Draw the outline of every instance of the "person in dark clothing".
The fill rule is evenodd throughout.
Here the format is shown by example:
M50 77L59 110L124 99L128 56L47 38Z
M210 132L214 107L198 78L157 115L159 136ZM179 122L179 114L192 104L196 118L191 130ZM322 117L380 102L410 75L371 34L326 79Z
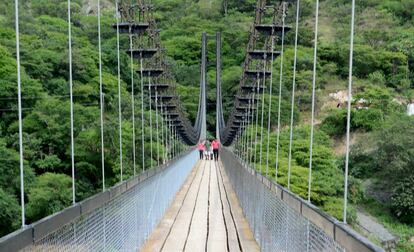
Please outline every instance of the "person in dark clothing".
M200 141L198 145L197 144L197 148L199 152L199 159L202 160L204 155L205 147L204 142Z
M216 139L211 143L213 150L214 160L217 161L218 161L219 155L220 143L218 139Z

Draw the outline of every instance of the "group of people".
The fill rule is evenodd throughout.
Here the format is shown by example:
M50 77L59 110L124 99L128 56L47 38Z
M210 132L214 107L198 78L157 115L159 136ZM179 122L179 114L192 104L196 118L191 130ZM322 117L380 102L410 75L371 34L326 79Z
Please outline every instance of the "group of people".
M197 148L199 150L199 154L200 160L204 159L209 160L213 160L218 161L219 156L220 142L218 139L215 139L210 142L207 138L207 140L201 141L198 143Z

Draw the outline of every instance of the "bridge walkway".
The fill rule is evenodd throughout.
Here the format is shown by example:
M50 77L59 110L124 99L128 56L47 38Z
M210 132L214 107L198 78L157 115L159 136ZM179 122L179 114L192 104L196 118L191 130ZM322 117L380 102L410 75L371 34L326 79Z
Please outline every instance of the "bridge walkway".
M202 160L197 162L195 166L159 224L144 245L141 251L145 252L164 251L172 252L185 251L193 252L202 251L212 251L216 252L227 251L249 251L253 252L261 250L255 240L247 222L244 217L236 196L228 179L221 163L209 160Z

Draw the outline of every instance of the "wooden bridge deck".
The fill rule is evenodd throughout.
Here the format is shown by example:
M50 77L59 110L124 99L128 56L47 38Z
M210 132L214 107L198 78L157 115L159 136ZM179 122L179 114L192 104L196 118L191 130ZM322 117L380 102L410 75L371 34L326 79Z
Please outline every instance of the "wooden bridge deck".
M187 251L191 252L204 251L220 252L223 251L247 251L252 252L259 251L259 247L255 240L247 222L244 217L236 196L221 164L210 160L202 160L197 163L181 189L177 194L172 204L157 227L144 245L141 251L148 252L161 251L170 252Z

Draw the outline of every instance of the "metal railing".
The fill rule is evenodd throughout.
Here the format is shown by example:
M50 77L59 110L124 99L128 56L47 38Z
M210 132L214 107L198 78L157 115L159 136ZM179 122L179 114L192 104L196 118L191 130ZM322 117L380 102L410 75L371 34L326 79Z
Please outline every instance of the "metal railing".
M223 148L221 152L221 158L228 177L239 200L245 216L249 223L256 240L259 244L262 251L296 251L300 252L307 251L313 251L317 252L328 251L356 251L360 252L371 251L384 251L365 238L358 234L346 225L323 212L316 207L304 200L298 197L284 188L263 176L252 169L243 166L237 156L233 154L230 150Z
M173 161L167 166L149 170L140 175L95 196L72 206L54 215L45 218L23 229L4 237L0 241L0 251L17 251L21 249L25 251L138 251L160 220L173 199L176 193L181 187L197 160L197 154L193 151Z

